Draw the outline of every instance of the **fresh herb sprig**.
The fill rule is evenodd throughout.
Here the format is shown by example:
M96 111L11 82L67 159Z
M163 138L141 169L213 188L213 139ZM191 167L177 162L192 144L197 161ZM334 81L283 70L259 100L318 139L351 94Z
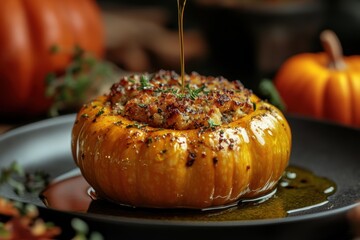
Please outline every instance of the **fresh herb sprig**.
M264 98L267 98L271 104L272 104L278 108L282 111L286 111L286 106L278 91L274 84L272 80L268 79L263 79L259 84L259 88L260 94L262 94Z
M183 93L178 89L174 88L160 89L161 88L154 90L158 93L170 93L174 95L178 98L181 99L186 97L191 99L192 100L196 100L199 96L202 93L206 95L210 92L208 91L206 91L204 85L199 88L192 88L188 83L185 88L185 93Z
M1 170L0 181L0 186L6 184L10 185L15 193L15 194L19 195L23 195L25 193L36 193L42 190L49 184L50 180L50 175L42 171L36 171L32 173L24 171L22 167L15 161L10 164L10 166Z
M170 88L164 89L159 88L155 89L155 92L158 93L170 93L176 95L180 94L179 93L179 89L174 88Z
M72 60L65 69L63 73L58 73L52 72L48 73L45 79L46 86L45 95L51 99L53 103L49 110L49 114L51 117L59 115L59 112L71 108L82 105L89 98L93 95L96 95L104 81L112 81L116 77L118 69L115 65L109 62L96 58L89 53L85 51L79 46L75 46L72 52ZM55 45L50 48L50 52L53 54L57 54L62 51L66 51Z
M186 88L188 97L193 100L197 99L199 95L202 91L204 94L208 94L206 93L208 92L204 91L205 87L205 85L204 85L199 88L191 88L189 84L187 84L185 88Z
M152 88L152 84L150 82L149 76L145 75L141 75L140 78L140 87L139 85L138 90L145 90L150 89Z

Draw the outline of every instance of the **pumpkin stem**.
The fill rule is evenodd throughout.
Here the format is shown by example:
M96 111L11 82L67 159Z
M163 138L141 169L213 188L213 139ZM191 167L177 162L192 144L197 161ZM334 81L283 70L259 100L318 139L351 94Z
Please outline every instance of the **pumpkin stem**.
M330 59L329 67L336 70L342 70L346 68L346 65L343 58L343 52L341 44L338 38L334 32L330 30L325 30L321 33L320 38L321 42L324 49L326 53Z

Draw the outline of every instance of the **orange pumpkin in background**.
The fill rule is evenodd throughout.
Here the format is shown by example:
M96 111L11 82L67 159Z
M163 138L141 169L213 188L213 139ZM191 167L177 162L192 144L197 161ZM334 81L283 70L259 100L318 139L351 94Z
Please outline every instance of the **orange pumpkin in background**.
M321 35L321 38L325 51L321 53L305 53L296 55L290 58L281 66L274 79L275 85L286 106L288 112L290 113L308 116L319 119L323 119L350 126L360 127L360 56L352 56L344 57L342 54L342 49L336 34L329 30L325 30Z
M104 39L103 28L99 8L94 0L0 0L0 116L32 116L45 113L51 104L51 100L45 97L45 77L51 72L62 73L71 60L73 49L77 46L99 58L103 56L104 48ZM59 50L56 54L50 50L55 47Z

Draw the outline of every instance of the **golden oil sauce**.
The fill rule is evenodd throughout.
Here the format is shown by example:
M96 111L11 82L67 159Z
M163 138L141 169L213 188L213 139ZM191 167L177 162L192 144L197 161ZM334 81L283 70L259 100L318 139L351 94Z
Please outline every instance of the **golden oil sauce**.
M182 93L186 92L185 91L185 79L184 81L185 75L185 66L184 47L184 43L183 24L183 19L186 0L177 0L178 10L178 29L179 33L180 51L180 57L181 77L181 81Z
M77 175L64 178L51 184L42 192L41 197L47 207L63 211L91 213L113 216L121 216L134 218L159 219L165 220L218 221L253 220L282 218L298 214L305 214L301 212L311 209L326 207L329 196L335 193L336 189L336 184L327 178L317 176L313 173L305 169L297 167L289 166L278 184L276 191L271 197L259 199L256 201L240 201L234 205L204 210L178 209L163 209L139 208L129 207L113 203L106 200L94 198L94 194L91 193L91 188L79 172Z

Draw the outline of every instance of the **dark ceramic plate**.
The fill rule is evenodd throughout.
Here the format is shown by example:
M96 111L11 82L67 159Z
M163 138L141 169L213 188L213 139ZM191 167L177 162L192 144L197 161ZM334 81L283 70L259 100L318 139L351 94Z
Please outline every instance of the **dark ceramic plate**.
M285 218L245 221L224 221L220 222L160 220L114 216L92 213L77 213L53 210L45 207L38 196L30 195L16 196L11 189L4 186L0 188L0 195L7 198L26 203L32 203L38 206L42 217L59 225L64 229L61 238L67 239L71 233L68 221L75 217L84 219L89 225L92 230L101 232L106 239L138 239L146 237L152 239L217 239L225 237L229 239L345 239L351 239L350 227L346 219L347 212L356 206L360 198L360 131L355 129L296 117L288 117L293 133L293 146L290 164L306 168L321 176L327 177L335 182L337 186L337 190L334 195L330 196L329 201L326 205L301 212ZM42 121L14 129L0 136L0 168L7 167L12 161L16 161L22 165L26 171L43 170L49 173L54 178L63 174L75 168L70 149L70 134L75 115L69 115Z

